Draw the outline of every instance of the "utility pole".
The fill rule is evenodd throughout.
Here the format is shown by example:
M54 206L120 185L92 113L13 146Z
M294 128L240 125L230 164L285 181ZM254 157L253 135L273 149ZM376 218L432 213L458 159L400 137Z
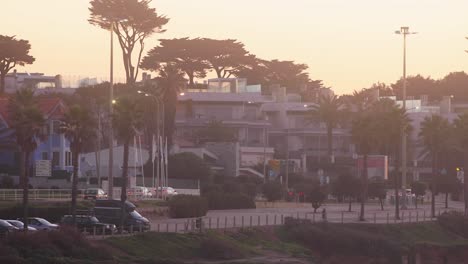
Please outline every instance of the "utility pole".
M113 106L114 102L113 93L113 37L114 25L114 21L110 21L110 32L110 87L109 110L109 158L108 181L108 195L109 199L113 199L113 140L114 142L113 129L112 121L113 113Z

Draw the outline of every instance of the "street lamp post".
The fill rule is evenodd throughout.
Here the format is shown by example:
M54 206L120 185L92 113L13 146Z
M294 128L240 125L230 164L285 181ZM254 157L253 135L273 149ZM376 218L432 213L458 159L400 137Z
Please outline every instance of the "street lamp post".
M406 196L407 174L407 138L406 129L402 127L402 186L403 191L402 194L403 201L402 202L402 209L407 209L406 202ZM408 27L401 27L400 30L395 31L395 33L403 35L403 81L402 102L403 106L402 107L405 112L406 110L406 88L407 84L406 79L406 35L416 34L416 32L410 32Z
M113 132L112 118L113 112L113 101L114 103L113 94L113 37L114 25L114 21L111 21L110 24L110 82L110 88L109 111L109 153L108 186L108 195L109 199L113 199L113 142L114 139Z

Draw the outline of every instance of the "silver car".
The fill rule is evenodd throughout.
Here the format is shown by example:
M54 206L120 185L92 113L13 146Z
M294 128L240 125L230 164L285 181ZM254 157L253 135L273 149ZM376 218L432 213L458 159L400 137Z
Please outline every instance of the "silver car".
M57 224L53 224L42 218L32 217L31 217L27 219L28 223L28 226L30 226L37 229L38 230L50 231L53 230L58 230L59 226ZM25 222L24 219L17 219L20 221Z
M18 220L6 220L6 221L20 230L23 230L24 228L24 223ZM31 226L28 226L28 231L37 231L37 229Z

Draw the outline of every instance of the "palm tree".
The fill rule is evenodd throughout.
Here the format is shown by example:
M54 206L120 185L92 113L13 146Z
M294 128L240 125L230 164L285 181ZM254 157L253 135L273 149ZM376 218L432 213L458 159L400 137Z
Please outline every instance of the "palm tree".
M123 230L125 203L127 199L128 164L129 152L129 146L132 139L137 134L137 130L142 127L143 112L138 102L128 97L124 97L117 102L115 106L115 111L113 117L113 126L116 132L118 139L124 143L124 151L122 169L122 187L121 191L122 215L120 229Z
M395 202L395 218L399 220L399 195L400 181L399 172L400 164L401 140L403 133L408 134L411 129L410 121L405 111L397 106L394 101L388 99L384 99L376 102L372 105L371 110L377 117L378 122L376 123L377 133L381 139L377 142L378 144L379 152L394 157L395 173L394 180Z
M66 112L62 121L63 122L60 127L60 132L70 141L70 149L72 153L73 174L72 181L72 196L71 205L72 223L75 224L76 216L77 184L78 186L78 164L79 156L83 149L85 142L91 139L95 136L95 129L96 123L89 110L83 108L78 105L74 105Z
M464 159L464 191L465 213L468 217L468 113L464 113L460 115L454 121L454 127L456 138L458 142L458 146L460 146L463 153Z
M344 111L342 108L343 105L341 100L335 95L331 96L320 96L318 105L314 105L310 114L310 119L316 121L320 121L325 123L327 132L327 154L329 158L329 163L333 163L333 129L336 128L339 123L343 118Z
M353 142L356 146L358 153L363 156L363 171L361 175L361 202L360 221L365 221L364 214L364 210L365 203L367 199L368 185L368 174L367 170L368 166L368 157L376 140L376 125L377 121L373 115L369 112L364 112L357 116L352 122L351 133L351 137Z
M426 148L432 159L431 200L431 213L432 217L435 217L435 208L436 176L439 172L439 161L440 153L446 148L447 144L448 137L448 133L450 129L450 125L446 119L438 115L434 115L425 118L421 124L421 129L419 135L423 143Z
M45 124L44 117L37 105L36 99L31 89L21 89L16 92L16 94L9 99L9 110L10 118L12 121L11 127L14 131L16 142L21 152L20 161L20 184L23 189L23 217L25 220L28 216L28 203L29 181L30 163L31 155L35 150L43 137L42 130ZM27 221L25 221L24 228L25 232L27 231L28 227Z

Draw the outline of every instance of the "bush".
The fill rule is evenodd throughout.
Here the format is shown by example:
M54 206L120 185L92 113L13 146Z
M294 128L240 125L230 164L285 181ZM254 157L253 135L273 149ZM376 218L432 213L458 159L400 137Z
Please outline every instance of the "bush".
M253 198L247 195L243 194L215 192L212 192L205 195L208 202L208 208L211 210L237 209L251 209L256 208Z
M263 193L267 200L271 202L279 200L283 197L284 189L282 185L280 183L276 182L268 182L263 185Z
M200 248L200 252L202 257L208 259L217 260L221 259L225 260L232 259L238 259L246 256L245 255L240 247L228 240L223 239L205 238L201 243Z
M446 212L448 213L444 213L438 217L438 222L440 226L449 231L462 236L466 238L468 238L468 218L463 215L463 213L457 212Z
M207 203L205 198L197 196L185 195L177 195L172 198L169 202L169 213L170 217L175 218L183 218L198 217L205 216L208 210Z

